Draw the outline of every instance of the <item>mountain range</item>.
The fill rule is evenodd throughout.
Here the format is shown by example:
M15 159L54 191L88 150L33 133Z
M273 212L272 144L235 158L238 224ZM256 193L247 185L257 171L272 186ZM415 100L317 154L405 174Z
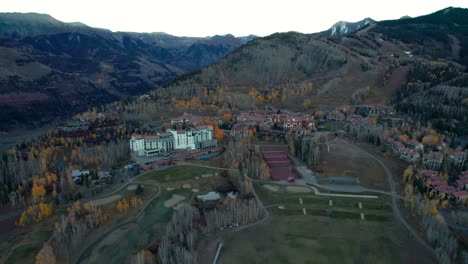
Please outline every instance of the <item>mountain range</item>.
M331 110L338 106L349 104L392 104L400 111L411 115L421 122L432 121L438 129L468 134L468 89L467 85L468 49L468 9L456 8L447 8L426 16L385 21L373 21L369 19L353 24L341 22L324 32L313 34L303 34L295 32L279 33L262 38L258 38L236 49L219 61L197 73L178 78L159 90L157 95L188 100L199 95L207 105L214 104L221 108L233 111L261 107L268 105L302 111L306 108ZM223 87L223 101L218 93L218 87Z
M375 21L369 18L355 23L339 22L326 31L314 34L303 34L295 32L278 33L262 38L251 36L236 38L231 35L203 38L177 37L162 33L140 33L116 32L88 27L79 23L62 23L46 15L30 14L0 14L0 111L7 114L0 116L1 130L23 125L38 126L57 117L57 113L72 114L84 109L148 91L157 91L156 96L189 100L195 96L203 99L204 103L232 110L262 107L266 104L304 111L304 99L310 100L308 108L321 109L332 109L336 106L354 103L390 103L411 114L417 114L427 102L425 94L441 85L465 84L468 61L468 9L447 8L425 16L384 21ZM448 120L446 116L441 117L440 126L450 127L464 121L463 113L468 113L465 105L459 100L434 101L434 92L430 101L438 104L434 109L451 109L461 115L455 120ZM416 88L407 83L424 83ZM459 96L464 96L464 90L459 92Z
M202 68L218 60L236 48L255 38L255 35L237 38L232 35L215 36L203 38L189 37L178 37L163 33L112 32L105 29L93 28L80 23L66 23L59 21L48 15L32 13L0 13L0 112L5 113L0 116L0 130L9 129L24 125L34 127L50 122L58 116L66 116L96 106L134 95L141 94L162 84L181 74Z

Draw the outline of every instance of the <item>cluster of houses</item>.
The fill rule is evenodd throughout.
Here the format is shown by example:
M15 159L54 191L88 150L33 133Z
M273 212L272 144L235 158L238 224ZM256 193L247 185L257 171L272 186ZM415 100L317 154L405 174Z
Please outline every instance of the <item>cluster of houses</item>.
M206 125L202 126L188 127L184 129L167 129L166 132L160 133L153 135L144 135L134 134L130 139L130 148L136 156L152 157L162 155L166 155L174 151L191 150L203 150L216 148L217 144L217 141L214 137L214 130L212 126Z
M407 118L397 116L392 108L379 105L364 105L354 106L344 105L331 112L326 113L326 120L342 121L351 124L366 126L370 125L370 117L379 116L378 120L381 125L385 124L389 128L397 126L403 122L407 122ZM406 143L401 142L391 137L389 137L384 140L383 144L389 148L403 160L413 163L421 160L422 167L428 169L438 170L444 161L444 154L441 152L449 148L447 143L443 141L438 142L436 146L434 146L433 151L425 152L425 148L424 144L414 139L410 140ZM462 151L454 151L447 157L449 162L457 167L462 168L466 159L466 153ZM429 141L433 141L433 135L426 135Z
M392 107L388 106L374 104L372 105L342 105L337 108L333 111L326 113L327 118L332 120L343 121L345 120L346 115L350 115L355 114L364 117L373 116L394 115L395 111Z
M449 155L449 159L450 163L451 163L456 166L461 168L464 166L467 156L465 152L461 151L454 151Z
M447 148L447 144L444 142L439 143L434 149L435 151L424 152L424 144L414 139L409 141L406 145L393 138L390 137L385 139L384 144L389 148L396 154L400 156L400 158L409 162L415 162L423 158L421 163L424 168L436 170L440 168L444 160L444 155L441 151L445 150ZM448 157L448 161L452 164L459 168L463 167L465 163L467 154L463 151L455 150Z
M107 127L111 126L115 126L119 124L119 120L117 116L111 113L99 113L95 115L83 114L74 118L73 120L66 123L62 125L57 127L57 131L60 136L71 137L79 137L83 136L86 132L91 131L97 128Z
M249 137L249 129L252 127L259 127L261 131L294 131L300 133L304 133L304 131L316 131L316 123L314 117L311 115L301 113L297 113L283 110L275 110L271 109L269 110L254 110L241 112L236 118L236 124L230 129L229 134L234 137Z
M87 178L90 174L90 170L73 170L72 173L72 179L74 183L79 184L83 184L86 176ZM97 179L92 180L92 184L96 184L103 183L112 178L112 176L109 171L101 170L97 172Z
M326 115L326 120L335 121L346 122L350 124L367 126L369 123L371 116L363 116L358 114L352 113L348 113L346 114L338 110L333 110L335 111L328 112Z
M203 117L197 115L185 113L184 114L176 118L172 119L171 120L170 122L172 127L178 127L197 126L203 124Z
M407 121L408 118L396 115L394 109L388 106L378 105L358 105L354 106L350 105L344 105L339 107L335 110L325 113L326 120L337 121L345 121L349 123L367 126L369 123L371 117L379 116L379 122L381 125L385 125L390 128L397 126Z
M414 162L418 161L422 158L421 164L423 168L438 170L441 166L444 161L444 155L441 151L447 148L447 146L445 142L439 143L434 149L437 151L429 151L428 153L424 152L424 144L423 144L416 140L410 140L407 145L404 144L393 138L390 137L385 139L384 144L389 148L402 159L409 162ZM452 164L459 168L463 167L466 160L466 154L464 151L454 150L448 157L448 161Z
M393 138L389 137L390 138L385 139L384 144L389 148L396 154L400 156L400 158L409 162L416 162L421 156L418 150L423 150L423 145L414 140L412 140L412 144L408 144L410 147L405 146L404 144L398 141Z
M249 137L249 130L255 127L265 133L269 133L272 135L279 131L292 131L300 133L310 132L316 130L316 123L314 117L308 114L299 113L283 110L267 109L269 110L256 110L244 111L233 117L227 126L229 129L225 130L230 136L238 138L245 138ZM184 114L171 120L171 126L174 128L184 128L192 126L198 126L203 124L203 117L191 114L185 113ZM219 125L227 125L221 116L215 119Z
M428 182L428 190L433 191L437 195L444 195L448 198L457 201L468 198L468 171L462 171L458 179L451 185L445 180L439 177L439 171L446 160L455 167L460 169L464 168L467 155L466 151L450 150L446 142L442 140L429 149L426 145L414 139L403 142L392 137L384 138L383 144L402 159L408 162L420 164L422 169L417 174ZM343 106L325 114L327 120L339 121L357 125L368 126L372 117L378 116L378 123L389 128L396 127L409 120L405 117L397 116L391 108L375 105L368 106ZM434 142L433 135L427 135L428 142ZM451 154L445 156L446 150Z
M429 153L425 154L423 154L422 165L424 168L435 169L439 169L443 162L444 158L444 154L440 152L430 151Z
M467 189L468 185L468 171L462 171L459 177L456 181L454 185L449 185L446 180L444 180L438 176L439 172L435 170L429 170L426 169L418 171L418 176L424 178L428 183L428 191L434 191L437 196L445 195L446 198L454 200L459 202L464 199L468 198L468 193Z

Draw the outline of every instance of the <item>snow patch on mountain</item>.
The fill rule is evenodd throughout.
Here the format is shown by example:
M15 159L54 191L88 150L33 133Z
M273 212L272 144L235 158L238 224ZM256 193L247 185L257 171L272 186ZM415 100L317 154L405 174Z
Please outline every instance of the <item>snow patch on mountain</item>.
M331 36L338 35L342 35L350 33L353 33L359 30L373 22L374 22L374 20L370 18L364 18L366 19L356 22L352 22L340 21L336 23L327 31L325 31L331 35Z

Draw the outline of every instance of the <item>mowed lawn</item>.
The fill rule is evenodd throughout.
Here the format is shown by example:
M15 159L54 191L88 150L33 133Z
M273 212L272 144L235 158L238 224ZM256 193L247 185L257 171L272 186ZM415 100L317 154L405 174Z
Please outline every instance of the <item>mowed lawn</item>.
M190 190L180 189L170 192L163 191L160 197L156 198L137 222L123 227L116 230L107 236L100 242L96 244L86 257L84 263L128 263L131 259L131 255L135 255L139 250L143 249L153 242L161 238L165 231L166 226L172 215L173 209L164 206L164 201L171 198L175 193L184 196L189 200L194 195Z
M145 175L138 178L139 181L152 180L158 181L158 182L162 183L174 181L179 181L192 179L196 177L200 177L205 174L214 174L216 171L212 169L200 167L188 166L177 166L171 168L160 171L151 172Z
M223 236L224 242L220 263L434 263L431 259L415 240L408 236L408 232L394 220L389 200L351 199L335 197L331 198L308 195L277 193L274 201L286 209L278 209L276 205L269 208L270 216L268 221L239 232ZM362 211L365 215L365 220L359 219ZM303 197L303 205L299 205L299 197ZM302 208L306 208L307 215L303 215ZM333 200L333 206L329 206L329 199ZM362 203L362 209L358 208L358 202Z

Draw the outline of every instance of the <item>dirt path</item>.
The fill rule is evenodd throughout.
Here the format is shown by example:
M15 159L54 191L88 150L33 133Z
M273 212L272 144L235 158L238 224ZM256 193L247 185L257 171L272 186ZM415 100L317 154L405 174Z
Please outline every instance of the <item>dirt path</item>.
M392 208L395 216L406 228L417 241L432 254L436 254L433 249L424 239L420 237L418 233L413 227L409 225L403 217L396 201L396 196L392 194ZM349 146L353 148L361 150L365 155L367 155L376 161L384 170L392 193L396 194L396 184L393 176L390 170L380 158L369 152L345 141L345 140L340 139L340 142Z

